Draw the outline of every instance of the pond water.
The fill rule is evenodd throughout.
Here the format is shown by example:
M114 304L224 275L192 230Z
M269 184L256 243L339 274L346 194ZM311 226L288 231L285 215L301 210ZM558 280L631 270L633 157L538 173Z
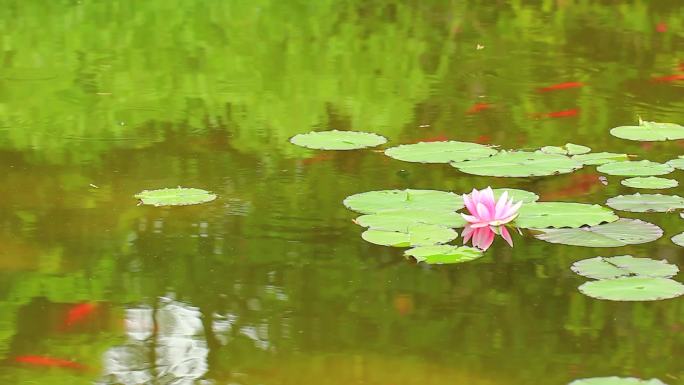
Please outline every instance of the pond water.
M375 384L564 385L577 378L612 376L658 378L669 385L684 384L684 300L616 302L591 299L576 290L586 279L569 270L573 261L596 256L628 255L664 259L684 267L683 249L669 240L684 227L677 213L618 213L621 217L643 219L663 227L665 235L655 242L618 248L595 249L546 243L528 235L516 235L513 249L499 239L477 262L441 266L410 263L399 249L366 243L342 201L348 195L371 190L415 188L465 192L488 185L533 190L545 200L604 204L607 198L638 191L619 184L622 177L608 176L605 186L593 165L567 175L531 178L475 177L447 165L400 162L374 149L339 152L306 150L287 142L295 134L328 129L368 131L388 137L388 145L447 139L493 144L515 150L577 142L598 151L622 152L659 162L684 154L682 141L641 143L609 136L609 129L640 120L684 123L684 34L684 4L680 1L393 1L288 1L268 0L212 2L183 0L49 1L9 1L0 10L0 303L0 384ZM219 199L203 205L167 208L139 206L133 195L142 190L181 185L214 191ZM679 186L664 193L684 195ZM684 170L668 175L680 180Z

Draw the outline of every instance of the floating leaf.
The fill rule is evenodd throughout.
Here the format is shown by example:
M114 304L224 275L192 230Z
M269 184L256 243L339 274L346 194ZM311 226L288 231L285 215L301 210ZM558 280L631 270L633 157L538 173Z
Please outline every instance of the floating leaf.
M296 145L312 149L329 150L349 150L373 147L386 143L387 141L385 137L372 133L349 131L344 131L332 130L330 131L314 131L304 134L298 134L291 138L290 142Z
M684 247L684 232L682 233L681 233L672 237L671 240L671 241L677 245Z
M606 203L609 206L617 210L636 212L664 212L684 208L684 198L674 195L648 194L643 194L637 193L632 195L622 195L608 199Z
M475 143L454 141L440 141L438 142L421 142L413 144L402 145L390 148L385 151L385 155L399 160L411 162L432 163L442 163L457 162L476 159L490 156L496 154L498 151L489 146Z
M537 238L552 243L554 243L577 246L594 247L618 247L630 244L639 244L653 241L661 237L663 233L662 229L653 224L639 220L627 219L620 219L614 222L588 227L565 229L543 229L541 234L534 235Z
M525 190L506 188L500 188L496 189L493 189L494 194L496 199L498 199L504 191L508 191L508 198L513 200L516 203L520 201L524 203L530 203L535 202L540 198L537 194Z
M670 165L644 160L641 161L626 161L603 164L597 168L598 171L609 175L626 176L651 176L668 174L674 170Z
M185 188L180 187L176 188L169 188L153 190L145 190L133 196L138 199L144 204L156 206L194 205L209 202L215 200L217 196L205 190L193 188Z
M446 243L458 237L458 233L452 229L434 225L417 224L409 227L406 232L389 231L370 229L362 233L362 238L368 242L380 245L398 247L425 246Z
M642 121L639 126L622 126L614 128L610 130L611 135L624 139L638 141L659 141L684 139L684 127L676 124L668 123L662 123Z
M451 163L453 167L457 168L462 172L475 175L506 177L516 177L539 176L567 173L571 172L582 167L582 164L573 160L566 156L554 154L547 154L539 152L532 152L515 151L511 152L501 152L491 157L468 161Z
M635 258L629 255L624 256L606 257L596 257L575 262L571 267L574 272L585 277L596 279L612 279L630 276L653 277L669 278L677 274L679 270L677 266L669 263L665 260L658 260L647 258Z
M666 162L666 164L671 165L669 166L679 169L683 169L684 171L684 156L679 156L678 158L670 160L671 161Z
M364 214L372 214L390 210L405 210L409 209L416 210L455 211L464 207L462 197L453 193L434 190L416 190L408 189L406 190L382 190L366 192L353 195L346 198L343 203L348 209Z
M651 189L663 189L670 188L678 186L678 181L672 179L656 177L635 177L633 178L629 178L621 181L621 185L622 184L628 187L636 188Z
M598 153L591 153L579 155L575 155L570 158L581 163L585 165L599 165L616 162L629 160L629 156L626 154L604 152Z
M573 155L585 154L591 151L591 148L585 146L573 144L568 142L566 145L561 147L555 146L546 146L541 148L540 151L544 153L552 154Z
M393 231L407 232L409 227L416 224L429 224L452 228L463 227L466 222L459 213L445 211L423 210L394 210L392 211L385 211L374 214L363 215L355 219L355 223L361 226L375 229Z
M574 381L567 385L668 385L657 379L642 380L637 378L625 377L627 378L613 377L595 377L597 378L580 379Z
M603 222L612 222L619 219L610 209L597 205L584 204L580 203L556 202L539 202L537 203L524 204L520 209L518 218L514 222L516 226L523 228L574 227L578 227L586 225L590 226L599 224Z
M584 283L577 289L584 294L593 298L617 301L649 301L675 298L684 294L684 285L672 279L634 276L635 277L625 277L614 279L603 279Z
M413 258L418 262L424 262L428 264L450 264L468 262L479 258L483 256L483 252L476 248L464 246L440 245L428 246L417 247L406 251L404 254Z

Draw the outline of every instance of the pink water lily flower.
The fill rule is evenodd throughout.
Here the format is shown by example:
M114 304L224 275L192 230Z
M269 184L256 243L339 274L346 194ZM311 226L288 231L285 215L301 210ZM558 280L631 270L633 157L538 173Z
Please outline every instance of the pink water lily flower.
M505 225L515 219L523 202L518 202L514 204L512 199L508 199L508 193L506 190L496 202L492 189L489 187L480 191L473 189L471 193L463 195L463 200L470 215L465 214L461 214L467 223L462 234L465 245L472 237L472 245L486 251L491 245L496 235L501 235L512 248L513 244L512 238Z

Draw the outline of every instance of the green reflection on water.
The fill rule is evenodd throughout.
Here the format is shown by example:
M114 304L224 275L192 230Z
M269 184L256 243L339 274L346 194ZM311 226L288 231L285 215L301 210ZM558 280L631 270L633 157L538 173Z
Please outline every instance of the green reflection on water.
M474 186L515 187L537 192L543 199L600 203L627 190L612 176L607 187L598 181L594 167L562 177L507 180L465 176L448 166L400 163L371 150L347 154L306 151L286 142L291 135L316 129L354 129L385 134L393 145L438 137L494 143L510 148L579 143L600 151L626 152L662 162L682 153L678 143L630 144L608 135L608 128L644 120L681 122L682 83L652 83L650 77L673 73L684 57L683 6L676 1L603 3L599 2L469 2L255 1L212 2L155 1L16 1L0 9L0 168L0 349L2 382L75 383L114 383L102 361L124 345L139 355L125 368L151 367L152 375L162 376L165 365L148 365L171 356L165 320L150 328L151 314L165 314L165 298L175 298L172 314L185 314L196 327L178 334L206 348L196 361L208 364L193 372L218 383L536 384L564 384L575 378L602 375L657 377L670 384L682 384L682 299L650 304L603 303L580 295L575 288L583 281L568 270L572 262L597 255L594 250L551 245L530 238L516 239L515 249L496 246L483 258L468 265L431 268L404 263L400 251L366 244L340 201L348 195L366 190L416 188L468 191ZM214 190L221 199L203 206L172 209L137 207L132 195L144 189L181 185ZM622 248L616 253L663 258L682 266L681 252L668 239L681 231L681 219L673 214L634 215L662 226L667 235L656 243ZM47 355L87 364L90 370L43 369L12 363L19 355ZM61 327L70 305L86 301L100 303L92 318L72 330ZM535 89L569 80L588 84L580 89L541 93ZM536 119L539 114L578 108L577 117ZM140 329L155 332L140 342L125 333ZM468 114L474 103L492 103L492 109ZM656 33L657 22L667 22L668 32Z

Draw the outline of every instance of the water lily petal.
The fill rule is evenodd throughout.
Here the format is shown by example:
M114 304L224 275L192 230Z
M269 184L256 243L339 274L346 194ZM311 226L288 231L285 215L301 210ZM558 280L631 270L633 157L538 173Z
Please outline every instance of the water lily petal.
M466 244L470 239L473 235L474 231L475 230L468 225L466 225L462 233L463 240L463 244Z
M504 191L496 203L495 212L495 218L499 218L503 215L504 211L508 206L508 191Z
M500 234L505 241L509 244L509 246L513 247L513 241L511 236L509 232L505 226L501 226L500 229Z
M477 216L480 221L486 221L490 220L493 213L490 213L489 209L482 203L478 202L476 206L477 210Z

